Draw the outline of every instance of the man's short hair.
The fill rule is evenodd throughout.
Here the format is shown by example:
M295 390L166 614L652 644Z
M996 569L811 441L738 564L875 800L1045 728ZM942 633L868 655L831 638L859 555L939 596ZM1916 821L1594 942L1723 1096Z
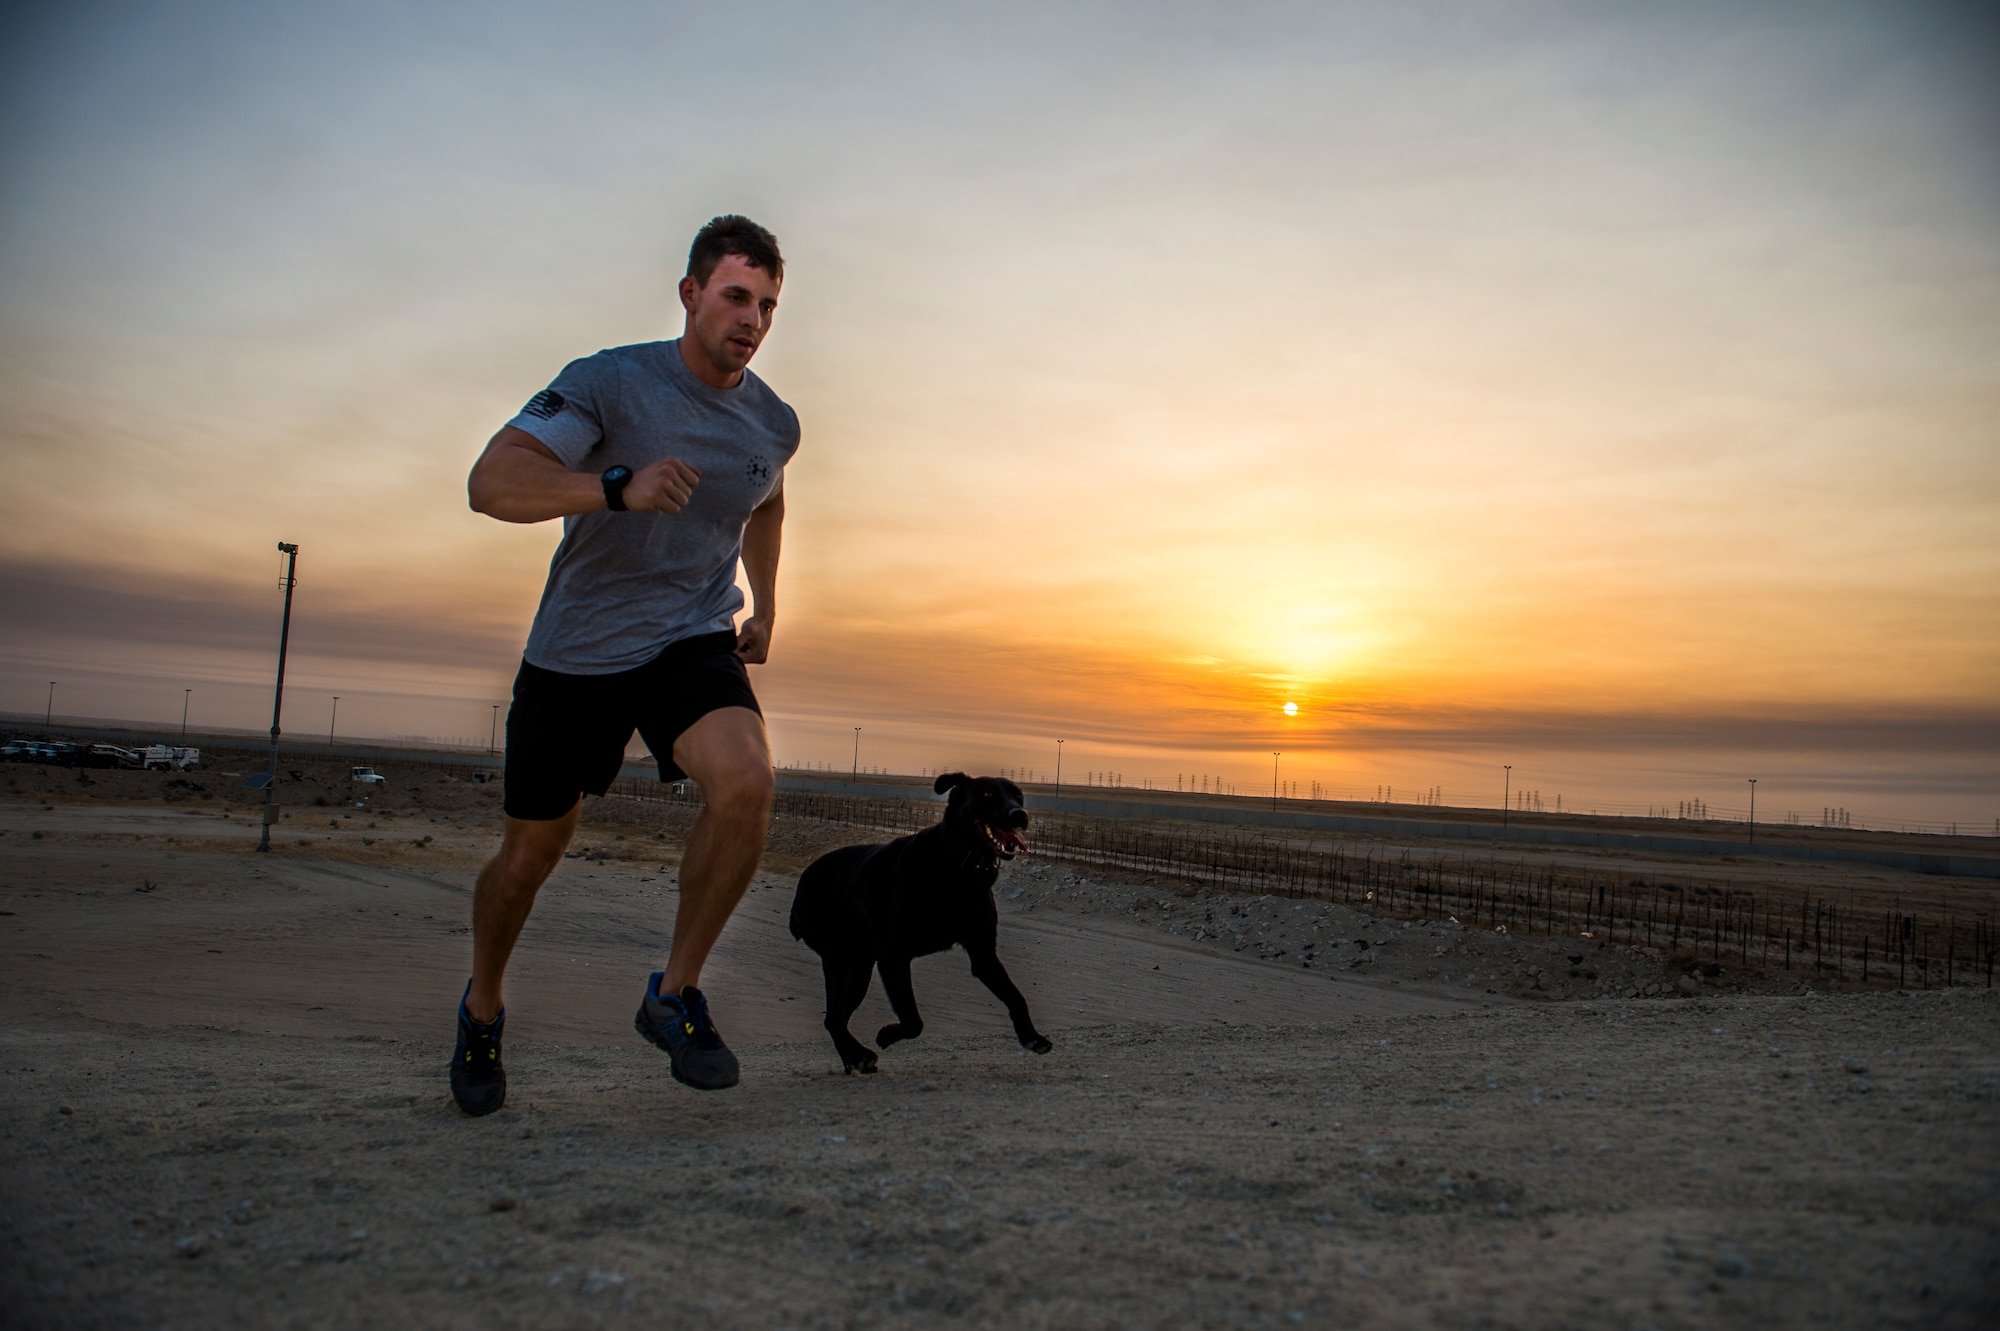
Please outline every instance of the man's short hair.
M687 272L703 288L725 255L741 256L751 267L763 269L779 282L783 280L783 261L776 237L769 231L742 215L726 214L714 218L699 230L690 251Z

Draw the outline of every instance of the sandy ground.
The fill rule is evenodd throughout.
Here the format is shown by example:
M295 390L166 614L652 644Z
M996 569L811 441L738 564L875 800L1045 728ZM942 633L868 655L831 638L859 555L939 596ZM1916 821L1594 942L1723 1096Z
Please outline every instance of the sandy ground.
M1990 1326L2000 1314L2000 1005L1984 990L1912 995L1723 992L1668 959L1255 898L1200 897L1025 860L1002 881L1002 952L1057 1050L1029 1057L955 955L918 962L926 1035L885 1055L877 1078L845 1078L821 1029L816 960L784 930L793 870L854 831L811 824L775 828L769 862L704 979L746 1074L737 1091L705 1096L678 1087L629 1019L671 924L679 810L605 801L543 897L509 981L510 1107L476 1122L452 1107L442 1072L466 961L470 877L493 840L491 794L464 781L409 782L355 810L345 788L297 781L274 856L250 854L257 828L218 777L171 789L120 779L82 790L15 783L0 811L0 1321L23 1326L626 1326L1698 1326ZM877 991L854 1023L864 1035L889 1016Z

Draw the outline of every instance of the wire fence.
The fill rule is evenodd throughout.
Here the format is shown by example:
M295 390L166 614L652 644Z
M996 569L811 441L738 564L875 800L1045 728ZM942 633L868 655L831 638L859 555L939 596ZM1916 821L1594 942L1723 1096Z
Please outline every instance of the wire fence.
M1063 784L1059 794L1111 791L1193 799L1268 800L1311 812L1350 813L1357 804L1399 811L1498 813L1501 805L1457 792L1442 786L1340 785L1309 779L1234 782L1212 775L1179 774L1175 779L1127 778L1125 773L1090 771ZM333 741L299 730L286 733L281 750L281 764L305 761L380 762L439 772L504 768L504 754L490 747L483 752L476 736L457 739L424 735L352 736ZM1749 806L1693 796L1666 802L1625 801L1515 788L1504 802L1513 817L1611 818L1677 827L1745 827L1751 822ZM1830 806L1799 811L1782 808L1783 796L1773 791L1759 797L1759 829L1859 831L2000 839L2000 818L1921 819L1886 816ZM203 730L183 736L176 727L134 728L70 720L48 725L27 714L0 714L7 721L1 736L128 744L192 743L202 748L206 766L223 754L261 760L268 752L261 740L232 733L225 740ZM829 762L783 763L783 771L820 779L843 776L856 769ZM1049 773L1008 767L999 773L1039 789L1047 787ZM859 768L859 775L894 776L888 768L872 765ZM627 763L652 763L650 755L635 755Z
M1570 936L1617 945L1639 944L1749 969L1811 970L1858 984L1924 988L1978 983L1990 988L2000 945L1987 915L1927 914L1896 904L1879 912L1852 897L1722 883L1576 872L1493 856L1429 855L1338 840L1304 843L1267 835L1056 815L1036 820L1035 850L1044 857L1169 876L1210 889L1330 901L1391 916L1450 920L1499 932Z
M392 751L346 750L300 750L287 747L280 750L279 769L282 774L302 769L305 765L331 763L340 768L379 764L392 765L396 771L432 772L466 778L476 772L485 772L495 780L503 770L495 759L471 760L446 757L425 758ZM248 763L260 769L268 760L269 748L219 746L202 748L202 768L212 770L223 761Z
M1863 902L1857 895L1571 870L1494 856L1428 855L1337 838L1308 840L1197 824L1042 813L1035 818L1032 847L1037 858L1163 877L1200 889L1328 901L1392 917L1445 920L1502 933L1575 937L1615 945L1640 945L1749 970L1809 970L1848 983L1884 988L1991 987L2000 941L1989 914ZM774 815L903 834L935 824L941 806L923 801L779 790ZM702 796L694 785L621 778L610 793L630 798L699 806Z

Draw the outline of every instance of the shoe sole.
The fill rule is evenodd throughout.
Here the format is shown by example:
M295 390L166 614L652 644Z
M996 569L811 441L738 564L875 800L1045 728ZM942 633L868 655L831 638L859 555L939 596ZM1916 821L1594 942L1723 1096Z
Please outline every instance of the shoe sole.
M484 1117L499 1111L505 1105L505 1093L503 1088L499 1099L490 1104L476 1105L467 1103L454 1087L453 1096L455 1102L462 1112L471 1117Z
M716 1090L732 1088L738 1084L741 1076L733 1076L727 1081L706 1083L694 1080L684 1075L670 1043L663 1035L657 1034L642 1005L635 1017L635 1029L646 1040L668 1054L670 1059L670 1072L674 1080L697 1090Z
M482 1102L469 1103L455 1078L452 1082L451 1088L454 1101L463 1112L472 1117L481 1117L489 1115L504 1107L507 1088L503 1073L498 1082L497 1097L490 1104ZM475 1091L481 1088L466 1088Z

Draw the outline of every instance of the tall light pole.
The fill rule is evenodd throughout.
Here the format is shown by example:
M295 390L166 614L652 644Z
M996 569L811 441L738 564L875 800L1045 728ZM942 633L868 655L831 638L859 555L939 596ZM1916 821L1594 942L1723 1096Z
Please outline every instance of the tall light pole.
M1056 740L1057 754L1055 777L1055 788L1058 796L1060 792L1060 773L1062 757L1062 746L1066 742L1062 739Z
M862 728L859 724L853 727L854 733L854 741L853 764L851 775L851 784L858 784L858 746L859 738Z
M295 544L280 542L277 547L287 560L283 582L285 594L281 626L281 633L270 740L269 767L264 786L265 798L259 852L268 853L270 848L269 830L277 815L275 800L283 684L288 647L289 621L295 584L296 559L299 547Z
M489 735L489 756L495 755L497 739L497 715L499 704L495 702L492 706L492 720Z
M183 723L181 729L181 737L185 739L187 731L189 705L191 701L191 688L184 688L184 704Z
M45 729L52 726L52 715L53 693L56 686L56 681L50 681L45 719Z
M1280 751L1273 751L1274 767L1272 806L1275 813L1278 806L1278 779Z
M335 724L337 720L337 706L340 699L339 695L332 695L332 707L329 724L329 747L333 746L335 733Z
M1503 766L1506 775L1503 779L1503 827L1507 826L1511 804L1511 764Z
M1755 835L1755 788L1758 779L1752 778L1748 779L1750 791L1749 840L1751 845L1754 845Z

